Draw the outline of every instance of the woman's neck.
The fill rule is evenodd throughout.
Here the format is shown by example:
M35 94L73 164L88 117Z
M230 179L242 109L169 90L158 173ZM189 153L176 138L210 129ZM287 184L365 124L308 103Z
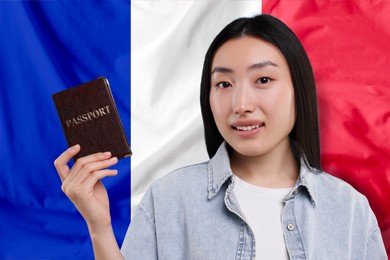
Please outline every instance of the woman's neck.
M234 174L243 180L254 185L271 188L282 188L293 187L299 175L299 164L296 160L291 149L289 140L286 140L267 153L256 156L245 156L233 150L231 151L230 156L231 167Z

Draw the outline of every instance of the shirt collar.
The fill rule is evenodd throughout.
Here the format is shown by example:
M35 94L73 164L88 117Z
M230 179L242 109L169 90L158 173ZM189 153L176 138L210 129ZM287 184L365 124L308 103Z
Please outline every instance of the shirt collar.
M315 183L315 175L321 171L314 168L309 168L305 163L303 159L301 157L300 164L300 171L298 180L290 195L295 195L303 190L302 188L307 191L306 192L307 198L310 199L312 206L315 207L316 203L317 191Z
M208 199L212 199L220 190L223 185L233 174L230 167L230 161L225 141L220 146L216 153L210 160L208 166Z
M208 166L208 199L212 199L219 192L226 181L230 179L233 175L232 171L230 167L230 162L228 153L225 141L220 146L216 153L210 160ZM315 173L319 170L313 169L309 169L302 158L300 161L300 170L299 177L295 186L290 194L285 198L288 199L294 196L304 188L307 192L307 196L310 200L314 208L316 201Z

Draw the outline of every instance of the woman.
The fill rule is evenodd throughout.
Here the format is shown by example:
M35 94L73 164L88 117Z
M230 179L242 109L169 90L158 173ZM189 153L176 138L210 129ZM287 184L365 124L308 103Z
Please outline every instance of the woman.
M315 84L311 66L303 47L292 31L278 19L268 15L260 15L255 17L237 19L225 27L213 41L205 57L201 86L201 106L205 130L205 138L210 161L176 170L151 185L135 213L120 253L113 234L106 192L99 180L107 176L116 175L117 171L105 169L118 161L107 152L92 155L79 159L70 170L66 163L80 150L79 145L68 149L54 163L63 182L62 188L86 220L92 240L96 258L165 259L387 259L378 224L365 197L344 182L321 171L320 163L319 132Z

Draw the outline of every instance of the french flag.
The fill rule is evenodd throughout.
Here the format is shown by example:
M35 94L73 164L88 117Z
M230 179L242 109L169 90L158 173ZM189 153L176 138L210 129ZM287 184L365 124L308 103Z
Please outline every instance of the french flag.
M379 223L388 253L390 255L390 75L390 27L387 16L390 12L390 0L301 1L275 0L218 0L208 1L186 0L134 0L124 1L0 1L0 255L0 259L93 259L93 251L85 222L72 204L61 191L61 183L52 162L67 146L51 96L54 93L104 75L109 79L118 110L133 152L132 159L119 160L117 167L119 175L103 180L109 194L114 231L120 246L131 219L131 210L137 206L149 184L175 168L207 160L199 102L200 77L204 55L214 36L228 23L236 18L264 13L272 14L282 20L298 35L306 50L312 63L316 80L320 113L322 164L324 170L348 182L367 197Z

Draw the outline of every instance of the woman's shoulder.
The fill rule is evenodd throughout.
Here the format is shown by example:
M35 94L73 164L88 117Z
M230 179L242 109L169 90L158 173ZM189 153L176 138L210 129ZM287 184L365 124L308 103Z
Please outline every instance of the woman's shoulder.
M369 203L365 195L359 191L347 181L323 171L314 174L316 180L315 185L316 192L318 199L334 204L344 205L348 207L353 207L359 211L359 209L363 212L367 212L367 209L370 209Z
M208 169L208 162L191 165L177 169L165 175L151 184L145 193L140 203L140 207L142 207L142 211L150 217L155 215L155 212L159 212L158 216L169 214L175 215L184 210L189 210L191 208L203 207L207 201Z
M174 170L168 173L156 181L151 185L156 186L163 186L167 187L168 186L187 185L197 181L201 179L207 178L208 166L208 161L204 162L185 166Z
M316 187L322 189L330 189L337 192L338 193L349 194L359 196L363 196L360 192L353 187L350 183L344 180L337 176L324 171L321 171L313 174L317 180L316 183Z
M182 194L189 193L196 194L200 191L207 191L208 180L208 161L200 163L190 165L183 167L179 168L170 172L153 182L150 186L147 192L150 192L153 197L167 196L170 197L180 196Z

